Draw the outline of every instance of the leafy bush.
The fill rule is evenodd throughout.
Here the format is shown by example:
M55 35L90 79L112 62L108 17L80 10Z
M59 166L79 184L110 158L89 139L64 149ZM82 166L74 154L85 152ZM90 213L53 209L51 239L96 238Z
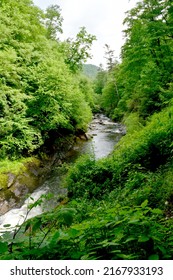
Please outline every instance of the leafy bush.
M172 239L169 234L173 226L172 222L164 219L162 211L157 208L153 209L147 206L147 199L141 205L132 207L116 205L110 205L105 201L99 204L89 203L88 208L88 215L84 214L86 207L86 201L80 202L73 202L67 207L61 207L55 210L51 213L44 214L26 222L16 233L11 236L7 233L1 239L0 247L1 247L0 259L88 259L142 259L171 259L173 255L172 244Z
M172 139L173 135L172 106L162 112L153 116L148 124L142 129L132 134L127 134L120 142L114 152L109 158L98 161L93 160L89 157L80 159L70 170L67 176L67 184L70 197L83 197L81 196L94 197L100 199L103 195L120 187L123 188L127 186L131 189L135 189L141 186L142 183L144 187L147 181L151 178L150 174L162 167L167 162L172 158Z
M23 156L28 156L41 147L54 131L58 134L57 132L64 130L69 134L79 128L86 130L88 123L91 119L91 109L89 104L93 106L92 95L93 91L90 83L82 79L78 72L75 74L69 69L70 65L66 64L67 54L65 51L65 44L70 49L70 42L63 43L59 41L48 39L47 34L46 26L43 25L43 18L46 23L44 13L32 4L32 1L27 1L21 0L16 3L11 0L4 0L0 6L0 12L1 16L0 25L0 31L3 36L0 45L0 63L1 67L0 82L0 158L17 158ZM80 43L85 42L85 47L82 48L83 55L90 55L84 51L89 49L92 42L95 37L88 34L85 29L81 29L79 44L76 44L80 52ZM59 13L59 17L61 25L61 18ZM77 63L81 62L79 57ZM50 30L54 33L57 30ZM47 10L51 12L51 8ZM51 27L48 24L47 28Z
M102 161L98 162L95 161L95 159L87 155L79 158L79 160L70 168L68 173L65 179L65 184L68 188L68 196L71 197L75 198L79 197L88 198L92 198L94 197L98 199L101 199L103 195L107 193L108 191L108 185L112 178L112 173L106 165L102 164Z

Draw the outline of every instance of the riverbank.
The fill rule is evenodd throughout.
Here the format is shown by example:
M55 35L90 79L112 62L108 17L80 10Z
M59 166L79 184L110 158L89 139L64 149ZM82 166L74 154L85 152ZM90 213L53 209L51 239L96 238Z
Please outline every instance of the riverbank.
M20 204L21 197L24 197L27 193L31 192L42 182L44 175L45 168L41 165L41 161L38 159L33 157L31 158L24 159L17 161L1 161L0 164L1 168L0 169L0 215L4 214L10 209Z
M37 260L41 259L74 260L116 259L120 260L125 259L131 260L148 259L172 259L173 255L172 246L172 238L170 234L173 230L172 185L173 174L172 151L172 107L152 117L151 121L144 127L123 137L118 144L116 149L108 156L98 160L87 155L71 162L65 177L64 185L68 191L68 200L63 200L57 207L51 208L46 201L48 211L44 213L39 212L40 208L34 207L36 217L28 220L25 224L21 226L18 234L11 234L3 235L1 239L4 250L0 255L0 259L32 259ZM27 201L20 209L16 209L1 216L2 228L1 235L6 231L10 231L9 224L19 217L25 216L23 211L27 208ZM35 195L42 191L59 190L59 173L55 165L50 177ZM104 124L98 123L101 131L105 133ZM92 140L84 143L92 142L98 134L93 136ZM8 244L10 244L11 252Z
M64 175L64 163L68 165L74 163L82 154L91 154L97 159L107 156L108 154L112 152L114 147L125 132L125 128L120 124L113 122L108 118L102 114L98 114L94 116L92 121L89 126L86 134L81 134L74 138L68 139L61 147L57 148L50 158L44 159L44 161L32 158L28 159L28 162L21 162L18 169L18 173L13 174L11 171L5 174L6 176L10 178L10 173L13 180L10 185L6 183L6 187L5 190L0 192L1 198L1 223L4 224L9 221L13 224L17 223L20 215L26 216L28 201L26 197L29 193L35 202L42 195L49 193L53 194L54 198L47 202L42 206L45 210L56 206L61 197L67 196L67 190L61 187L61 179ZM30 212L30 217L40 214L42 210L40 206Z
M30 157L12 161L8 160L0 161L0 215L4 214L13 208L19 208L22 204L28 195L34 192L34 190L43 184L51 171L52 167L55 163L60 165L65 158L68 151L72 148L74 141L74 136L64 137L58 145L53 147L55 151L52 152L48 151L44 148L44 152L42 152L37 156Z

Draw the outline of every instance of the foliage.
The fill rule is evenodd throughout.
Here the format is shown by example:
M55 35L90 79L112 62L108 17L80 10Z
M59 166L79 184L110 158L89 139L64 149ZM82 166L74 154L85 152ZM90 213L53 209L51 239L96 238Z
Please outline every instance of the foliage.
M99 67L97 75L94 81L94 89L96 94L100 94L101 96L102 92L102 91L105 85L107 77L107 73L103 68L101 64L100 67Z
M90 198L92 199L93 197L98 198L102 197L106 192L106 195L109 190L108 191L109 182L112 178L112 172L111 172L106 164L102 164L102 162L97 163L93 158L87 155L80 158L77 162L70 170L66 178L66 184L68 187L68 193L69 197L77 198L78 197Z
M72 72L76 72L80 69L82 69L82 64L86 62L88 58L91 58L90 51L93 41L97 39L96 38L94 35L88 34L85 27L81 27L80 30L76 36L75 40L70 38L67 41L67 43L65 47L65 55L66 53L65 63L70 66L69 67Z
M172 222L164 219L162 211L156 208L152 209L147 204L147 199L138 206L130 207L122 207L118 204L109 205L105 202L97 204L92 204L87 201L79 202L72 201L68 207L60 207L51 213L44 214L26 222L25 224L16 230L11 238L7 231L1 239L1 259L81 259L172 259L172 240L169 233L172 228ZM86 205L87 207L87 215L86 212Z
M105 57L103 58L106 58L107 64L107 69L109 73L118 62L116 60L114 56L114 51L109 48L111 47L107 44L105 44Z
M81 92L82 92L86 102L90 105L91 108L93 108L95 104L94 103L94 91L92 87L92 82L89 80L90 79L84 76L81 76L80 80L79 81L79 87Z
M80 197L85 196L89 198L92 197L98 198L104 196L109 192L126 186L127 182L131 182L132 187L134 182L134 187L139 186L144 182L144 185L151 178L149 174L158 170L172 159L172 143L173 127L172 116L173 114L172 107L171 107L153 116L147 126L134 133L128 134L122 138L112 156L107 159L104 159L97 162L90 158L84 159L80 159L71 169L67 177L67 183L69 190L69 194L74 197Z
M20 0L16 3L11 0L9 1L3 0L0 6L0 29L2 36L0 46L0 64L1 66L0 83L0 158L4 159L7 157L13 159L23 156L29 156L45 144L45 141L54 135L60 135L64 130L66 134L73 133L76 129L80 128L85 130L91 118L91 111L90 106L92 102L92 87L89 83L82 87L79 75L75 75L71 72L70 65L66 63L69 58L64 49L64 45L71 47L70 43L63 43L56 40L57 31L61 32L61 26L62 20L59 5L52 6L47 9L46 15L29 1ZM77 40L74 44L82 54L75 63L80 64L83 59L89 56L89 49L95 36L89 35L83 27L77 36ZM88 90L88 101L86 96Z
M128 133L132 133L136 131L138 131L143 127L144 123L145 122L141 119L143 118L140 118L137 112L133 112L135 113L132 113L126 117L125 115L124 119L124 123L126 127L126 129Z
M115 108L116 108L120 98L119 94L119 90L117 86L117 80L116 78L118 70L118 64L115 64L111 66L106 82L102 90L101 105L102 109L103 107L106 114L113 118L114 107Z
M94 101L96 96L105 112L114 119L123 120L127 128L127 133L121 140L109 157L97 161L89 155L84 156L67 168L68 172L63 183L68 189L68 198L62 200L53 211L48 212L27 221L29 211L43 202L43 197L29 205L24 224L18 226L9 232L10 225L5 225L0 240L0 259L59 259L63 260L76 259L86 260L107 259L117 260L128 259L173 259L172 221L173 209L173 160L173 97L172 68L172 1L152 0L145 0L138 2L135 8L128 12L125 20L126 28L125 33L126 41L122 49L122 63L112 65L113 53L107 45L108 71L100 69L94 82L95 96L93 95L92 84L88 79L80 75L78 71L89 55L88 51L95 36L89 35L83 27L78 34L76 40L70 40L62 43L55 39L56 27L61 28L61 17L59 13L55 25L48 21L51 31L48 37L48 29L43 25L44 14L28 1L21 0L14 4L14 1L2 0L0 6L0 11L3 20L0 21L1 40L0 57L1 72L0 77L0 128L1 132L0 139L1 157L16 157L32 153L49 139L59 135L72 133L78 129L86 130L91 117L91 107L95 109ZM7 159L0 162L0 166L6 169ZM0 180L5 181L6 177L2 172ZM55 7L58 14L60 7Z
M61 11L59 6L57 5L50 5L46 10L45 16L46 20L45 19L45 24L47 31L47 35L48 39L54 39L54 41L57 37L57 32L63 33L62 27L62 23L63 19L61 15Z
M102 106L105 111L115 119L119 120L125 115L136 112L140 115L139 116L145 119L156 111L159 111L167 105L173 96L172 90L170 88L172 81L172 53L173 49L172 36L172 1L150 0L144 0L137 3L136 7L127 12L124 22L125 28L124 33L126 41L122 48L121 57L122 61L117 72L112 73L112 66L109 67L107 83L103 89L103 99ZM108 61L110 65L112 57L112 52L107 45ZM116 81L116 89L115 84L110 82L112 80ZM118 101L116 95L117 91L119 96ZM109 107L111 103L113 107Z

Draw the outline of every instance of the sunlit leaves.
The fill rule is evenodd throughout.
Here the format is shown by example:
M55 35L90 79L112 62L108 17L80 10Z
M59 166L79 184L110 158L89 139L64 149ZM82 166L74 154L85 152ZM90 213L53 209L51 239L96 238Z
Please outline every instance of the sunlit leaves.
M47 31L47 37L50 39L54 39L54 41L57 37L57 33L59 32L62 33L62 23L63 19L60 12L60 7L57 5L51 5L46 9L45 18L45 23Z
M13 158L31 154L34 150L39 148L49 136L48 133L53 130L57 132L60 129L65 129L70 132L75 131L76 127L86 129L87 125L91 118L91 110L89 106L92 102L91 97L86 98L87 92L91 91L91 86L85 91L80 85L78 77L73 75L69 70L70 66L65 64L64 60L68 57L64 50L64 45L71 46L51 39L55 39L57 31L62 32L61 26L62 20L59 6L52 6L47 9L46 15L29 1L20 0L16 4L13 0L8 1L4 0L1 4L0 9L0 29L1 33L0 52L0 114L1 132L0 139L1 157L9 156ZM78 47L82 52L82 57L80 57L77 63L81 63L82 60L89 55L87 52L92 44L93 36L89 35L83 28L77 36Z
M76 72L80 69L82 68L82 63L85 63L87 59L91 57L90 52L91 47L94 40L96 40L96 38L94 35L88 34L85 27L82 27L76 36L76 38L75 40L70 38L67 40L67 43L65 47L65 55L66 53L65 63L70 66L69 67L72 72Z

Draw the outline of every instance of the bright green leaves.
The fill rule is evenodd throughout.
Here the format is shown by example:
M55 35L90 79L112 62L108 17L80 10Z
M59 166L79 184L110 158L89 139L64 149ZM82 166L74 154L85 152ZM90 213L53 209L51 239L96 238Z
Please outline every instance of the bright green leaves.
M33 6L31 1L25 1L21 0L16 2L16 3L12 0L8 0L10 1L3 1L3 3L1 9L1 13L3 18L2 23L5 23L4 29L6 30L6 28L10 30L10 35L12 35L8 37L8 44L12 45L16 48L18 47L18 43L16 42L22 42L29 43L34 41L37 40L37 37L44 33L44 30L41 24L40 25L40 20L43 15L43 13L38 8Z
M113 113L115 108L116 108L120 98L119 93L119 91L117 83L117 75L119 68L117 64L113 64L111 67L111 71L110 69L104 86L102 90L101 105L101 107L105 109L106 114L113 118Z
M83 94L83 95L85 98L85 100L90 106L92 109L94 106L94 99L93 101L94 92L92 88L92 84L89 79L84 76L81 76L80 80L79 81L79 86L80 90Z
M103 90L103 101L102 106L106 113L117 120L132 113L138 113L141 118L146 118L155 112L159 111L166 106L172 97L172 91L170 88L170 84L172 81L172 53L173 49L172 36L172 25L171 27L172 18L171 13L173 4L169 1L162 1L144 0L137 3L136 7L129 11L124 21L126 30L124 32L126 40L122 50L121 56L122 60L117 73L113 73L115 83L110 82L112 74L109 73L107 82ZM116 94L117 90L119 97L118 101Z
M39 131L28 124L28 120L22 119L20 117L20 123L16 120L6 121L5 123L0 121L1 128L0 130L2 134L1 135L0 140L1 150L0 154L1 158L9 157L14 159L14 158L18 157L18 155L22 154L27 156L29 155L43 143L41 135Z
M0 29L1 33L0 48L0 114L1 133L0 138L1 157L19 157L22 155L30 155L34 150L39 148L49 136L49 131L55 131L57 136L60 129L64 129L69 133L74 132L76 128L86 129L87 125L91 118L92 92L91 85L88 84L82 85L79 76L73 74L70 70L70 65L66 61L69 57L69 53L67 54L64 49L65 44L70 51L71 45L68 43L62 43L55 40L57 31L61 32L62 19L59 6L55 5L48 8L45 14L29 1L20 0L16 4L13 0L8 1L4 0L1 4L0 9ZM81 55L75 63L79 64L89 56L88 50L90 49L94 37L88 34L83 27L79 33L74 44L76 49Z
M16 65L17 61L17 55L14 49L13 48L9 48L5 50L0 50L0 78L1 78L0 82L5 85L15 86L15 87L19 85L19 76L17 72L18 72L18 66Z
M56 59L54 55L48 55L44 62L39 64L37 68L36 76L37 82L37 88L35 92L32 97L28 101L28 106L27 115L33 119L32 124L37 127L43 132L49 131L49 130L67 126L69 118L68 105L67 103L68 99L70 85L67 81L70 79L68 73L68 71L60 58L55 66L54 61ZM66 82L65 80L65 76L66 74ZM69 101L69 106L71 105Z
M59 32L62 33L62 24L63 18L61 17L60 8L58 5L51 5L53 6L49 6L46 10L45 17L46 18L45 23L47 31L47 38L50 39L54 39L54 41L57 37L57 33Z
M124 61L123 66L127 75L129 70L133 78L134 76L134 83L131 84L132 87L128 89L133 94L129 97L133 100L137 99L137 106L136 108L131 104L130 110L138 110L140 114L146 116L158 110L163 106L159 96L160 87L165 88L171 79L171 69L169 64L172 59L171 54L173 46L168 35L169 32L165 20L166 14L163 13L167 12L162 8L167 4L163 3L158 3L158 1L145 0L137 5L137 7L131 11L126 19L131 28L126 31L127 36L127 40L123 48L123 57L127 59Z
M15 157L23 152L27 155L42 144L41 136L39 130L32 127L29 124L30 119L25 118L26 114L26 108L25 99L26 97L21 91L8 86L8 87L3 85L0 89L1 102L0 103L1 112L0 119L0 147L1 145L0 156L1 158L8 157Z
M80 69L82 68L82 63L86 62L87 58L91 58L90 53L91 46L94 40L96 40L96 38L94 35L88 34L85 28L86 27L82 27L76 36L76 39L68 39L67 41L65 53L66 53L65 63L67 64L72 72L76 72Z
M43 63L39 64L36 75L38 81L38 88L35 92L30 100L28 100L28 108L27 115L33 119L32 124L35 126L39 127L43 134L53 129L65 128L71 130L75 130L73 124L79 128L86 129L87 124L90 120L91 116L91 111L88 103L92 101L86 99L84 95L88 92L83 92L83 88L81 88L79 80L72 76L56 49L54 49L46 58ZM55 60L58 62L55 65Z

